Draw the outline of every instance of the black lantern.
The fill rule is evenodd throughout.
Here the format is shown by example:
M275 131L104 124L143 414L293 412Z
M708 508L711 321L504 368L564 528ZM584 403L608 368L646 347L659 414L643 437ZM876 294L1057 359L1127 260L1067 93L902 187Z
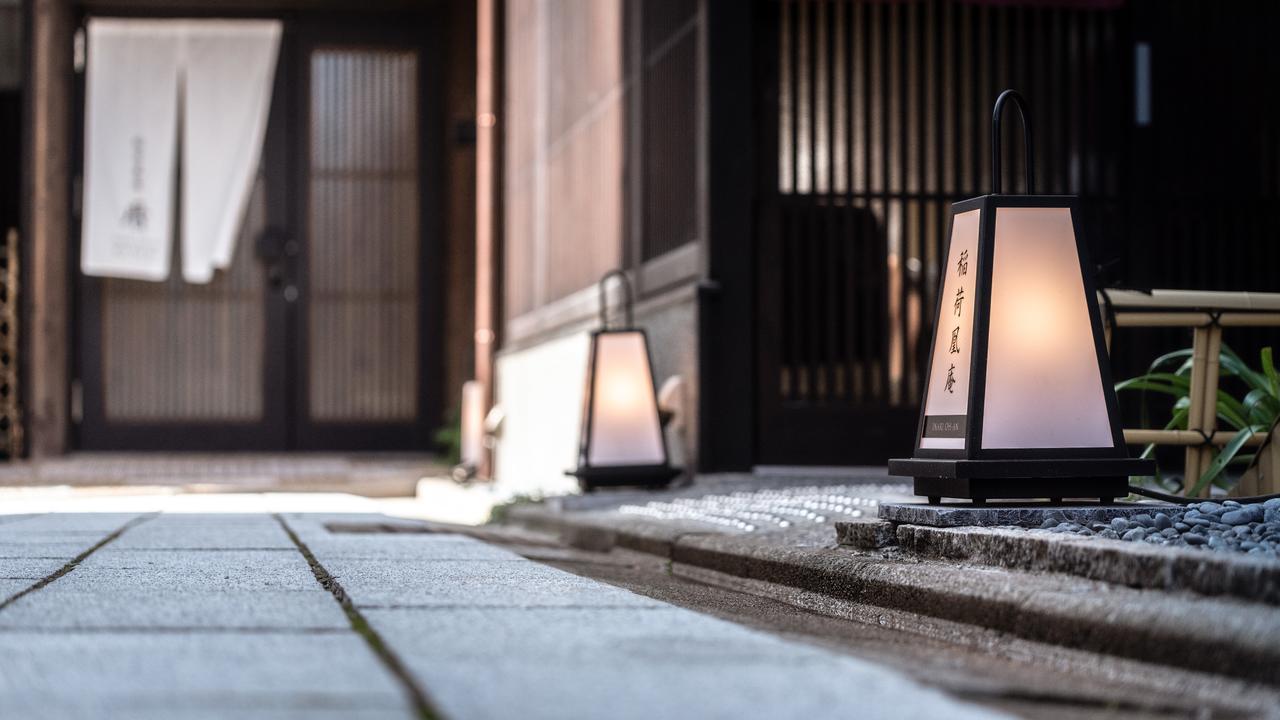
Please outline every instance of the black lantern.
M913 458L889 460L889 473L915 478L915 493L936 504L943 496L979 501L994 498L1098 498L1104 501L1127 495L1128 476L1154 473L1154 461L1129 458L1118 421L1116 403L1086 249L1080 235L1081 217L1076 196L1035 195L1030 120L1022 97L1008 89L996 100L992 121L993 194L953 203L951 234L942 276L931 355ZM1021 116L1026 160L1026 195L1001 194L1000 125L1003 108L1010 100Z
M578 468L567 473L578 478L583 491L589 491L599 486L664 486L681 472L670 465L656 394L645 331L634 326L632 289L626 275L621 270L612 270L599 281L600 327L592 333L579 449ZM620 280L624 296L624 327L610 327L605 286L612 277Z

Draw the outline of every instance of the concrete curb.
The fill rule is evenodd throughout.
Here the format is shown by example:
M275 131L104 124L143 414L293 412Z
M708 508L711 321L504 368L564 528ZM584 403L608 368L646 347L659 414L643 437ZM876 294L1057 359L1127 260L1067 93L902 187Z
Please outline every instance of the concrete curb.
M999 528L941 528L902 524L896 527L896 541L903 549L925 557L966 561L1021 570L1065 573L1130 587L1166 590L1186 590L1206 595L1229 595L1250 601L1280 605L1280 563L1245 556L1233 557L1222 553L1174 548L1157 548L1142 544L1102 538L1047 537L1023 531Z
M1274 607L1237 600L1133 589L1057 574L1029 574L993 567L967 568L886 553L861 553L851 549L783 546L764 537L728 533L606 513L559 514L529 506L511 514L510 521L534 529L559 533L563 541L580 548L604 551L616 546L669 558L674 562L819 593L833 598L980 626L1031 640L1274 684L1280 683L1280 624Z

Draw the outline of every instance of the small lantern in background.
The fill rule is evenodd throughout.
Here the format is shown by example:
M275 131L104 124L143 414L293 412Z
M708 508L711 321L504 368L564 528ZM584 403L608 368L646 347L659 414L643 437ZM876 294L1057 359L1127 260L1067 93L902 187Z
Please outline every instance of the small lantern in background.
M578 478L584 492L606 485L666 485L681 471L671 467L659 412L645 331L634 327L632 291L626 275L617 269L606 274L599 282L600 328L592 332L577 469L566 473ZM611 278L617 278L624 289L624 327L610 327L607 306L606 285Z
M996 101L992 122L993 194L954 203L951 236L943 270L934 335L914 457L889 461L889 473L914 477L916 493L937 504L943 496L969 499L1095 497L1105 502L1127 494L1128 476L1153 474L1154 461L1129 458L1119 426L1116 403L1085 244L1079 234L1080 214L1076 196L1035 195L1030 121L1021 95L1007 89ZM1010 101L1019 109L1024 136L1027 195L1001 194L1000 123L1004 104Z

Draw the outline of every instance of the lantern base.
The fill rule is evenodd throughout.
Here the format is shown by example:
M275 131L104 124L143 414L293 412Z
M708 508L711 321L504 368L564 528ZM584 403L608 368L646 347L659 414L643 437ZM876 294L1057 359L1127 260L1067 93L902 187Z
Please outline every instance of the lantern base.
M930 503L938 503L944 497L971 499L977 502L993 499L1015 499L1048 498L1056 501L1065 498L1099 498L1103 503L1128 495L1128 477L1155 474L1155 463L1151 460L1124 458L1028 460L984 460L912 458L889 460L889 474L913 477L915 494L928 497Z
M683 471L668 465L636 466L581 467L575 470L565 472L566 475L578 478L581 489L586 493L600 487L637 486L650 487L665 487Z

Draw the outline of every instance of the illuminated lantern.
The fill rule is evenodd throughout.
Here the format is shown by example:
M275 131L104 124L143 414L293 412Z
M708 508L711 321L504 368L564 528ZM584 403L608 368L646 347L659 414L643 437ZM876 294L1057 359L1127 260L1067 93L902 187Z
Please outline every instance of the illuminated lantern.
M953 204L950 240L943 269L931 354L913 458L889 460L889 473L915 478L915 493L936 504L943 497L983 500L995 498L1098 498L1104 502L1127 494L1128 476L1154 474L1154 461L1129 458L1118 421L1116 403L1086 249L1079 232L1081 219L1076 196L1035 195L1030 122L1022 97L1008 89L996 101L992 122L993 193ZM1027 195L1001 194L1000 123L1004 104L1011 101L1022 119L1027 173Z
M633 325L633 298L629 281L623 272L615 270L606 274L599 282L600 328L592 333L579 449L578 468L567 473L578 478L584 492L606 485L667 485L680 471L670 466L659 410L645 331ZM625 326L610 328L605 285L611 278L619 279L623 288Z

